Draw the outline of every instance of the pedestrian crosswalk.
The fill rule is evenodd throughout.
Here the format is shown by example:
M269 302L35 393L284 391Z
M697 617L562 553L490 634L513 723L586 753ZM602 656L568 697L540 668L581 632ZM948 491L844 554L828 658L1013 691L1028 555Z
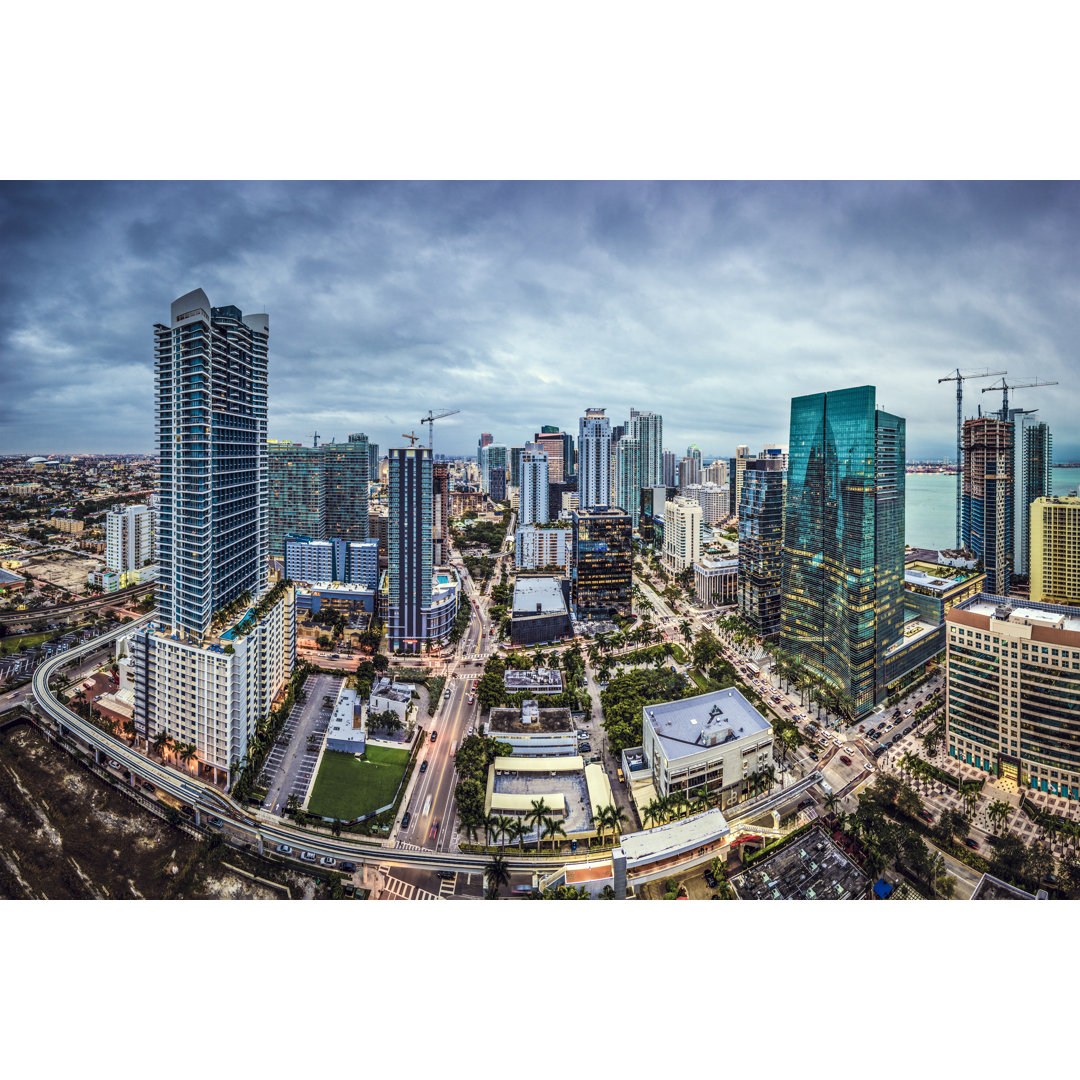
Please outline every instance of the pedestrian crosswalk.
M444 879L440 882L439 894L439 898L445 898L449 896L453 896L456 883L456 874L454 878Z
M418 851L424 850L421 846L399 840L394 843L397 848L405 850Z
M410 900L436 900L442 898L426 890L421 889L410 883L391 876L386 878L386 883L384 887L382 898L387 899Z

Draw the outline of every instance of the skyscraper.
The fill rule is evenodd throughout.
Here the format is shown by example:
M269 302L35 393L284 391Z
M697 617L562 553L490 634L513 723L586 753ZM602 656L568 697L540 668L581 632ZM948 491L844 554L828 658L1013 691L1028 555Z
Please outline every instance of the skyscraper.
M195 290L172 303L170 325L155 325L155 343L157 435L160 463L159 571L157 593L157 618L185 636L200 638L208 631L214 612L246 592L258 598L266 589L268 534L268 487L266 434L268 344L268 317L264 314L244 316L233 306L212 308L203 290Z
M323 450L293 442L268 440L269 504L269 554L278 558L284 555L285 537L289 535L305 535L318 540L326 539L326 506Z
M630 514L633 528L637 529L640 509L641 476L639 471L641 466L640 443L635 437L625 436L615 446L614 505Z
M1014 569L1018 574L1029 575L1030 554L1031 504L1037 499L1052 496L1052 436L1049 426L1028 416L1022 416L1014 428L1015 445L1014 460Z
M479 464L481 452L485 446L490 445L493 441L493 436L489 433L482 433L479 438L478 443L478 448L477 459Z
M1014 540L1013 523L1014 502L1013 473L1014 423L994 418L982 417L965 421L963 427L963 526L965 547L981 560L987 576L986 589L993 594L1007 596L1010 590Z
M481 449L479 462L480 470L481 491L487 494L491 494L491 469L501 467L504 471L504 478L509 474L507 446L500 444L489 443Z
M631 615L632 555L632 529L630 515L617 508L599 506L572 512L572 602L577 616L582 619L610 619L614 614ZM584 452L581 459L584 466Z
M578 476L579 506L580 510L588 510L594 507L608 506L611 487L611 434L610 423L603 409L587 409L586 414L579 422L578 455L579 459Z
M347 443L327 443L320 448L324 460L326 501L326 536L348 540L368 539L369 526L368 517L369 447L365 434L349 434Z
M1030 600L1063 605L1080 605L1080 497L1051 497L1036 498L1030 508Z
M691 486L700 484L702 473L699 459L692 456L686 456L680 460L678 470L678 486L681 491Z
M663 425L662 416L650 411L638 410L631 408L627 434L638 442L639 468L639 487L655 487L663 484Z
M733 503L737 513L741 503L743 477L747 462L751 460L748 447L740 444L736 449L735 457L729 459L729 481L731 488Z
M521 458L521 473L519 521L522 526L549 522L549 504L548 457L544 451L526 451Z
M433 484L432 491L433 513L433 559L435 565L448 565L450 560L450 496L451 488L449 474L449 464L444 461L433 462Z
M565 451L565 440L563 434L556 429L550 432L546 428L535 436L535 443L547 454L548 464L548 477L550 482L561 483L566 479L566 471L564 459Z
M146 740L159 731L196 748L196 769L216 780L222 773L230 784L259 722L266 715L295 662L295 595L287 580L267 591L268 507L268 465L266 443L268 318L264 313L245 317L235 306L212 307L203 290L195 290L172 303L170 325L155 325L156 429L161 472L157 621L130 636L135 684L133 715L136 733Z
M785 472L779 459L748 461L743 480L743 504L738 510L739 559L738 578L738 603L740 614L760 638L770 638L780 633L783 556L783 500Z
M106 518L106 567L123 575L135 574L134 580L138 580L137 572L153 561L154 542L153 529L155 515L149 506L143 505L116 506L108 512Z
M676 455L671 451L666 449L662 451L662 477L661 484L653 486L677 487L678 479L678 465Z
M785 498L781 615L783 647L809 669L849 697L858 715L872 708L886 693L886 652L901 639L904 621L904 510L905 420L875 407L875 387L865 386L792 398L788 479Z
M388 632L390 648L410 652L420 652L427 638L422 612L432 604L432 462L430 449L422 446L409 446L389 449L389 568Z
M677 575L692 567L701 554L702 508L695 500L682 496L677 496L665 502L663 565L668 572Z

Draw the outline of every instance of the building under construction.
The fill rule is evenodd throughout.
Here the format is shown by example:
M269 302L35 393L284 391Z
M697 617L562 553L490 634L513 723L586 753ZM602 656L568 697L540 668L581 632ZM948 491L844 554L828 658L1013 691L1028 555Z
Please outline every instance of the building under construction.
M1014 512L1013 467L1014 425L1010 422L987 417L966 420L963 425L963 541L966 548L981 560L986 574L986 588L989 593L1005 596L1009 593L1014 552L1013 516Z

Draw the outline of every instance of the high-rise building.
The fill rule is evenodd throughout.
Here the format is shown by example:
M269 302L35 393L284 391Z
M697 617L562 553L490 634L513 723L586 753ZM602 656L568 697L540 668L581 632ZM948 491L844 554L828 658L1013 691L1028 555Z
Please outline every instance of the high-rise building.
M905 420L875 407L875 387L865 386L792 398L789 465L785 499L784 544L781 611L782 645L811 671L850 697L855 713L865 713L886 695L886 652L902 638L904 619L904 552Z
M566 472L564 459L565 451L565 440L563 434L556 429L550 432L546 428L535 436L535 444L547 454L548 462L548 473L550 482L561 483L566 479Z
M1052 435L1048 425L1029 416L1020 416L1014 423L1015 448L1014 454L1014 569L1019 574L1028 575L1030 560L1031 505L1035 500L1052 496Z
M479 464L482 451L485 446L490 445L493 441L493 436L489 433L482 433L479 438L478 443L478 447L477 460Z
M502 444L487 443L481 450L479 463L480 473L481 491L487 494L491 494L491 469L496 468L503 468L505 477L508 472L508 454L507 447Z
M741 498L743 477L747 463L751 459L747 445L741 445L736 448L735 456L729 460L729 482L732 490L733 504L737 512L741 504Z
M951 757L1029 788L1071 799L1080 798L1080 619L1072 608L981 593L952 607L946 615L947 647L946 743Z
M584 511L597 507L608 507L611 487L611 446L612 440L610 422L603 409L587 409L586 414L579 422L578 455L578 488L580 509Z
M326 502L326 535L343 539L359 541L368 538L369 528L368 516L369 446L365 434L349 434L347 443L325 443L320 449L324 459Z
M642 487L640 469L641 462L640 445L636 437L624 436L615 446L614 495L614 505L630 514L633 528L637 529L639 514L640 492Z
M261 314L244 316L233 306L212 308L203 290L196 290L172 303L171 325L155 325L157 439L160 457L159 495L161 499L157 599L158 618L184 636L203 637L215 612L246 592L255 598L265 590L268 540L268 489L266 431L268 340L268 316Z
M422 612L432 604L432 463L430 450L422 446L390 448L389 511L389 568L388 631L390 648L419 653L428 638Z
M676 456L674 452L666 449L662 451L662 477L661 484L655 486L676 487L678 480L678 464Z
M379 445L368 441L368 459L369 463L368 468L369 483L379 483L379 466L380 462ZM362 437L366 439L366 434Z
M317 539L326 538L326 507L324 457L321 449L287 441L267 440L269 483L269 555L276 557L284 556L285 537L289 535L305 535Z
M572 515L572 602L578 619L610 619L614 614L631 615L632 557L632 528L630 515L620 509L604 506L575 510ZM586 458L584 451L581 458L584 474Z
M749 461L743 478L743 501L739 509L738 603L741 616L761 639L770 638L780 633L783 556L783 503L785 472L779 459Z
M451 491L448 462L443 461L433 462L433 487L432 491L433 511L433 563L438 566L447 566L450 561L450 495Z
M558 521L561 517L568 520L564 512L564 506L567 496L576 496L578 491L577 482L572 480L557 484L548 483L548 509L549 521ZM576 505L581 505L578 498Z
M678 470L678 487L682 490L701 483L702 473L699 459L692 456L686 456L680 460Z
M520 487L521 479L521 475L520 466L521 456L525 451L525 447L521 446L512 446L508 448L509 470L509 484L513 487Z
M523 525L516 530L515 543L515 564L517 568L525 570L557 569L569 574L572 548L572 529L567 527L561 528L549 526Z
M136 573L153 563L154 539L153 532L154 514L149 506L143 505L117 506L106 514L106 568L122 575Z
M1014 535L1013 528L1014 499L1013 476L1014 423L994 418L982 417L965 421L963 427L963 527L965 547L981 560L987 576L987 591L999 595L1007 595L1011 586Z
M374 591L378 583L378 540L348 541L338 539L320 540L307 537L290 537L285 540L285 574L291 581L314 582L337 582L360 586Z
M695 500L682 496L677 496L665 503L663 565L668 572L677 575L691 567L701 554L702 508Z
M728 487L709 483L703 483L695 485L689 485L680 493L697 502L702 507L702 520L705 525L713 525L726 519L730 512Z
M523 453L521 460L521 480L519 492L520 505L519 522L523 526L548 522L550 518L549 509L548 457L544 451L530 451Z
M1065 605L1080 605L1080 498L1071 497L1044 497L1035 499L1030 507L1030 600Z
M507 496L507 478L506 474L507 470L504 466L494 466L489 471L489 493L493 502L503 502Z
M629 421L626 434L637 441L639 461L639 487L654 487L663 484L663 425L662 416L653 412L631 408Z
M717 459L703 470L703 478L704 482L724 486L728 480L728 469L727 462L721 459Z
M703 462L701 448L696 444L691 443L688 447L686 452L686 456L694 460L699 474L702 468Z
M266 440L268 346L268 316L261 314L244 316L235 306L212 307L203 290L195 290L172 303L169 325L155 325L156 432L160 464L159 568L156 621L134 633L130 642L135 686L133 716L136 734L147 740L160 731L196 749L196 769L230 784L260 720L265 716L295 663L295 593L286 580L267 591L268 509L268 466Z

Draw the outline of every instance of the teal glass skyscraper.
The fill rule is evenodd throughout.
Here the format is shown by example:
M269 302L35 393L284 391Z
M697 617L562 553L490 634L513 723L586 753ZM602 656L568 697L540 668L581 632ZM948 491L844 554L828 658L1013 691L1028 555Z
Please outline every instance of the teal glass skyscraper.
M780 612L783 559L783 498L786 475L782 461L778 458L748 460L743 477L742 501L738 508L739 561L738 578L738 604L740 614L760 638L775 637L781 630Z
M863 386L792 399L788 479L785 506L781 615L781 646L836 690L846 695L855 714L865 713L886 695L886 651L902 639L904 619L904 544L905 420L875 407L875 387Z

